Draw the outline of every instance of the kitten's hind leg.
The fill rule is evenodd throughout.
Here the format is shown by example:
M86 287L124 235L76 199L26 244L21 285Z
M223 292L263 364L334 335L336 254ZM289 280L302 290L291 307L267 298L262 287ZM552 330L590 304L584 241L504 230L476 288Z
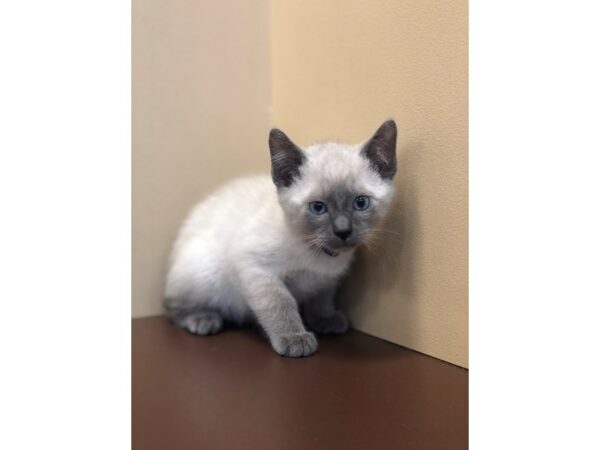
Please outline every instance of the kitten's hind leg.
M185 317L178 322L175 322L181 327L194 334L203 335L210 335L218 333L223 328L223 319L217 312L209 311L204 312L199 312L193 313Z
M194 334L201 335L210 335L218 333L223 327L223 318L219 313L213 310L207 310L195 308L179 308L167 305L167 312L172 321L179 326Z

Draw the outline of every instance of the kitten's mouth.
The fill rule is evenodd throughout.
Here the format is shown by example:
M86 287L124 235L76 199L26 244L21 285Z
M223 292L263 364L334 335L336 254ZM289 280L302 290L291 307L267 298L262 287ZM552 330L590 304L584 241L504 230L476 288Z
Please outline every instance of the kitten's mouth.
M322 246L322 251L331 257L337 257L339 254L339 252L337 252L330 248L325 246Z

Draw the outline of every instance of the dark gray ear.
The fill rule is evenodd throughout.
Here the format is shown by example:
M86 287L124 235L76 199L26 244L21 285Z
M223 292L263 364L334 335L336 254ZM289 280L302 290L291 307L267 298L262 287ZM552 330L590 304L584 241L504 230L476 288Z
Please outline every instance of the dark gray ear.
M382 124L376 132L367 143L365 143L361 151L366 156L374 170L378 172L383 179L391 179L395 175L397 167L396 158L396 151L397 129L395 122L391 119Z
M271 157L272 169L272 177L274 182L277 187L288 187L299 175L299 168L305 160L305 156L300 148L295 145L288 137L285 133L278 129L271 129L269 136L269 145Z

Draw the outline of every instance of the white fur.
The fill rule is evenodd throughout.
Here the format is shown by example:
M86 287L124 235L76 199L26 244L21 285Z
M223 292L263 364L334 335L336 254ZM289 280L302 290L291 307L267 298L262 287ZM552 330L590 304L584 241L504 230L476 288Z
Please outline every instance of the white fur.
M313 145L305 149L305 153L308 157L307 162L300 167L300 176L293 189L287 190L281 193L282 200L292 203L298 208L303 208L310 200L317 200L335 184L343 184L362 194L369 195L374 202L381 202L378 211L381 215L385 214L393 193L393 185L388 181L382 179L376 172L371 169L368 160L359 153L363 144L355 145L348 145L334 142Z
M240 276L245 273L249 279L253 272L261 270L281 279L290 274L303 272L314 273L316 279L323 276L335 278L342 274L350 261L351 253L346 253L335 259L323 254L314 255L286 224L277 197L276 190L269 175L237 180L225 186L196 206L182 227L173 249L166 290L166 298L179 298L187 302L206 301L208 306L215 307L233 320L242 321L250 314L244 295L246 288L240 285Z
M269 301L269 283L276 284L292 278L296 286L294 296L300 303L303 291L308 295L321 287L335 283L346 270L352 258L353 250L342 252L336 258L308 248L304 236L300 235L282 206L297 208L299 212L307 207L309 201L317 200L320 192L335 183L342 182L371 197L372 202L378 203L379 215L384 214L392 194L391 181L382 180L370 167L366 158L360 154L358 146L329 143L306 148L307 162L300 167L301 175L295 184L278 192L269 175L240 179L225 185L195 207L183 225L172 250L166 289L166 299L177 307L202 306L217 310L228 320L241 321L252 317L251 311L261 308L260 301ZM255 302L250 309L249 302L251 297Z

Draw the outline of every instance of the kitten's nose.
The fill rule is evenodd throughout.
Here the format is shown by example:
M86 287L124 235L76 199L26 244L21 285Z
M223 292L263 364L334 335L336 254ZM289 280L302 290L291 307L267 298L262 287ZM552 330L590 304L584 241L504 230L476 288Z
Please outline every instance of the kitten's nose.
M344 241L352 234L352 229L350 228L351 229L336 230L335 229L334 234L339 238Z

